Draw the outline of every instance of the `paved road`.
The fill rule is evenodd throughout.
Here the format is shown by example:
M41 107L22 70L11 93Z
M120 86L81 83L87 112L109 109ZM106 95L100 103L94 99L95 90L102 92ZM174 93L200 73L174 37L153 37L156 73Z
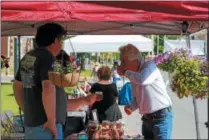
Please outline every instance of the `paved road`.
M194 112L192 98L182 99L178 99L176 95L168 88L168 92L172 99L173 103L174 118L173 135L173 139L196 139L196 129L195 125ZM207 130L204 124L207 120L208 117L207 112L208 108L207 104L207 100L197 100L197 104L199 116L199 123L201 139L207 139L208 137L208 128ZM128 116L126 115L123 110L123 106L120 106L121 109L123 114L123 121L125 122L126 130L127 131L134 133L141 133L141 117L137 111L132 114L134 115ZM10 82L13 78L13 76L2 76L1 79L5 82ZM163 73L165 81L167 78L167 74Z

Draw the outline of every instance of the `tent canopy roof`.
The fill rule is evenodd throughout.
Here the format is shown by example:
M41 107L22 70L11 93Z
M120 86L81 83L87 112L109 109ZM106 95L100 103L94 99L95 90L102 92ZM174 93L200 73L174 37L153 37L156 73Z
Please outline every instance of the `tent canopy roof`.
M182 34L182 21L188 21L189 25L189 33L193 33L209 27L208 20L209 16L208 1L175 1L171 2L159 1L105 1L78 2L60 1L58 2L2 2L2 35L35 35L37 27L45 22L57 22L61 24L65 27L69 34L73 35L88 34L100 34L104 35L117 34Z
M96 35L98 36L90 35L80 35L75 37L74 37L64 41L64 50L68 53L75 51L76 52L118 52L119 48L120 47L128 44L129 43L134 45L142 52L152 52L154 48L153 42L152 40L147 38L140 35Z
M110 43L119 42L126 42L124 43L131 42L136 42L134 41L139 42L139 41L142 42L151 42L153 41L148 38L144 37L140 35L78 35L80 36L73 37L69 40L71 40L71 42L78 43L101 43L106 42Z

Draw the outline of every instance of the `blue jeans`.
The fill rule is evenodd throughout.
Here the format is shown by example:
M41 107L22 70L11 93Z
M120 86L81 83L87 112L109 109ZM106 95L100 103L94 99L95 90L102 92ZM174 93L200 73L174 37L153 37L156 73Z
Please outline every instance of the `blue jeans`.
M54 139L50 130L46 128L45 130L43 127L44 126L38 126L36 127L25 127L25 139L28 140L32 140L30 139L37 140L46 139L50 140ZM62 124L56 124L57 130L57 135L56 139L61 140L63 139L63 128Z
M167 111L156 114L152 117L142 117L142 122L143 120L142 127L142 133L144 137L145 140L147 139L162 140L171 139L172 132L173 118L173 113L171 109L169 110L171 111Z

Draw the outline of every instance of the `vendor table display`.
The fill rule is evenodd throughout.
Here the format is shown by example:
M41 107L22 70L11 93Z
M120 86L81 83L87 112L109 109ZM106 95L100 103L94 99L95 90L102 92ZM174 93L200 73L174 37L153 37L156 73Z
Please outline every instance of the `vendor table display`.
M88 124L87 133L90 139L122 139L122 138L124 134L124 124L117 122L110 122L106 121L100 124L99 124L96 122L93 121Z
M73 134L67 137L66 139L69 140L81 139L84 140L91 140L96 139L101 140L99 139L106 140L110 140L115 139L113 140L125 139L123 140L130 139L143 139L142 135L138 134L136 135L130 134L126 134L124 131L124 127L125 127L123 123L121 122L114 122L104 121L104 122L100 124L96 121L89 121L87 128L87 129L86 133L83 131L77 134Z

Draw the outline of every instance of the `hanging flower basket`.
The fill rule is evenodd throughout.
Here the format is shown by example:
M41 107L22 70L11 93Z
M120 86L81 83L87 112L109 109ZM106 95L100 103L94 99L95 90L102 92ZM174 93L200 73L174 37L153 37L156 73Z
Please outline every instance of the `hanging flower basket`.
M69 61L65 61L63 66L63 61L59 60L56 61L53 67L53 71L52 71L48 73L49 79L50 80L51 80L53 84L59 87L72 87L76 85L77 85L77 84L79 80L80 75L80 71L78 70L77 69L76 63L72 61L75 61L73 60L75 59L71 60L73 58L69 58Z
M176 93L179 98L193 96L197 99L203 99L208 97L208 86L209 88L208 81L208 70L209 66L208 63L204 57L192 56L191 51L187 49L179 49L172 52L166 52L155 57L154 60L158 67L160 69L164 71L169 72L172 76L171 83L171 87L172 91Z
M79 79L80 73L81 72L76 72L76 71L71 73L65 74L57 72L49 72L49 78L52 82L55 85L59 87L72 87L76 85L77 85Z

